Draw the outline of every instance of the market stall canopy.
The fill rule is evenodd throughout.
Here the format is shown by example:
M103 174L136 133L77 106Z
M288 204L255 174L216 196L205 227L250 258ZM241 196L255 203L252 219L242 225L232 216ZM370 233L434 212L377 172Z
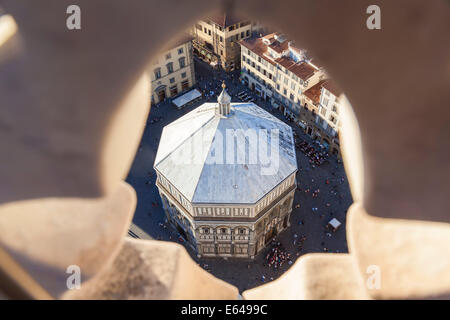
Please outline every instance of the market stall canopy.
M201 93L196 89L194 89L180 96L173 100L173 103L178 107L176 108L180 108L189 103L201 97Z
M341 222L335 218L333 218L333 219L329 221L328 225L332 227L334 231L335 230L338 229L341 224Z

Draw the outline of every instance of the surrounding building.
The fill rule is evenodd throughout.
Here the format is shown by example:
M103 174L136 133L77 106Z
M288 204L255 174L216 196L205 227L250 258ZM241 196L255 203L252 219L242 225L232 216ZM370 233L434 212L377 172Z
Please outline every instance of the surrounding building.
M290 217L296 184L297 165L292 128L253 103L231 103L231 98L224 88L216 103L205 103L167 126L163 130L154 165L157 176L156 182L168 220L197 252L198 256L215 257L235 257L252 258L281 231L290 225ZM271 150L271 159L264 159L267 155L267 150Z
M189 89L195 84L195 74L193 60L193 50L190 36L185 36L170 46L171 49L163 51L152 63L149 68L149 75L151 79L152 96L151 100L153 104L164 101L168 97L172 98Z
M238 42L243 39L250 37L254 34L262 31L262 27L259 23L225 13L212 15L196 23L191 32L194 38L193 42L195 53L214 66L219 65L226 71L231 71L240 67L240 46Z
M309 121L305 124L308 126L306 130L310 135L319 140L322 145L333 154L340 156L340 145L338 135L340 124L341 124L339 115L340 105L339 97L342 92L330 79L321 81L320 82L305 92L305 109L311 111L315 114L314 124Z
M323 147L339 156L339 142L337 136L339 126L338 103L339 90L327 78L326 72L311 59L305 50L298 47L293 41L289 41L281 33L272 33L262 37L254 37L241 40L241 68L242 72L241 79L248 87L264 99L271 102L274 108L280 109L283 114L297 123L309 135L314 139L318 140Z

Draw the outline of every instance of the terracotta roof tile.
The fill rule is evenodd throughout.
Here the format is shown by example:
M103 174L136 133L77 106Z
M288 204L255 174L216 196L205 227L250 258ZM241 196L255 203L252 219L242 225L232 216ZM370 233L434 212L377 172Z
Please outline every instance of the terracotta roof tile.
M336 83L329 79L323 84L323 87L332 93L337 97L339 97L342 93L343 92Z
M306 81L311 77L313 76L316 71L316 69L310 65L308 63L304 62L297 63L291 59L287 57L282 57L274 60L276 62L296 75L303 80Z
M288 41L286 41L282 42L282 43L277 40L274 40L269 46L271 49L280 54L285 51L288 50Z
M323 84L328 80L321 80L321 81L304 92L303 94L308 98L315 104L318 104L320 101L320 97Z
M267 52L267 46L263 43L262 38L256 38L258 39L252 38L248 38L250 39L245 39L240 41L239 43L247 48L256 54L270 63L274 65L276 65L276 63L271 59L265 56Z

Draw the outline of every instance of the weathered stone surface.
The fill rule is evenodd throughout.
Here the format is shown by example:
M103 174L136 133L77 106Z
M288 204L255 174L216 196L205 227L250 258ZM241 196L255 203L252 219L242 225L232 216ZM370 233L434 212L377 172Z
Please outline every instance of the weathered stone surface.
M450 224L407 220L378 218L368 215L360 205L354 203L349 209L347 221L347 237L350 251L355 257L362 275L366 280L373 273L368 269L370 265L379 267L381 277L380 288L368 289L369 294L375 299L438 298L450 298Z
M243 293L243 297L248 300L269 299L289 300L296 299L304 300L317 299L368 299L363 283L354 260L352 256L347 254L307 254L299 259L283 276L278 279L256 288L248 290Z
M66 197L112 197L126 173L138 144L148 109L144 83L139 80L146 64L168 38L217 5L218 1L200 1L181 3L174 1L110 1L106 7L90 1L77 1L83 9L83 30L70 33L65 27L65 11L71 0L35 2L8 0L1 3L14 15L19 27L18 37L25 44L16 55L5 54L6 44L0 48L0 148L2 152L0 202L1 240L27 269L57 295L63 284L65 265L74 261L81 264L86 275L93 275L112 257L119 241L107 235L122 236L129 222L131 200L111 199L118 206L94 205L98 200L70 200ZM382 273L381 289L370 293L375 298L406 297L448 297L449 224L427 223L423 221L449 222L448 199L450 184L449 149L444 145L450 136L450 90L449 40L450 10L446 1L401 0L382 3L382 30L368 30L365 25L366 9L374 1L285 1L282 6L278 1L239 1L240 10L286 33L316 56L345 92L355 111L361 132L362 156L352 157L352 152L345 152L345 164L351 181L352 192L372 216L406 220L374 219L361 213L349 214L349 238L351 253L359 262L359 268L364 274L368 264L380 264ZM176 276L171 287L182 288L178 281L192 282L192 276ZM354 178L353 167L362 167L364 162L364 177ZM166 20L159 12L171 12L174 6L178 10ZM160 296L183 297L161 291ZM55 215L52 207L65 214ZM206 296L207 287L197 295Z
M66 280L70 275L65 272L70 265L76 265L80 267L83 281L88 279L111 262L117 252L126 233L136 206L136 195L134 189L123 181L115 192L106 197L97 199L53 198L21 201L8 203L0 206L0 244L46 289L56 297L67 289Z
M144 81L143 74L152 57L162 48L169 38L176 35L200 14L197 9L210 10L218 1L198 1L182 3L173 0L161 2L131 0L126 3L114 0L103 6L86 0L77 1L81 9L81 30L68 30L66 26L66 8L74 2L67 0L56 1L43 0L38 2L2 1L5 10L13 15L18 25L18 32L11 40L21 39L24 44L16 54L1 60L0 87L0 149L9 151L2 154L0 173L3 188L0 193L0 203L40 197L98 197L113 192L126 176L140 141L150 105L150 88ZM171 12L171 19L161 19L161 12ZM31 179L39 182L39 186L31 183Z
M124 242L122 249L112 265L97 276L82 286L81 290L75 290L69 291L64 295L63 299L237 299L239 291L235 287L211 275L198 266L190 257L182 246L173 243L158 241L146 241L127 238Z

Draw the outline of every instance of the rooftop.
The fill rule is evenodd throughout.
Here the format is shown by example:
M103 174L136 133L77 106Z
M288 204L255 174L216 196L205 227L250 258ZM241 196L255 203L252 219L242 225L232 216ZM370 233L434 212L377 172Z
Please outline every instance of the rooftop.
M304 95L311 100L314 104L318 104L320 101L320 97L323 84L328 80L322 80L304 92Z
M274 65L280 65L287 69L303 80L306 81L319 70L307 61L302 61L296 62L288 55L284 55L278 58L270 56L268 49L269 47L279 54L281 54L289 50L292 50L298 53L302 50L292 42L287 40L281 35L277 33L272 33L263 37L257 38L250 38L241 40L240 43L242 45L262 58Z
M329 91L336 96L339 97L343 92L337 84L333 81L329 79L323 84L323 87Z
M224 28L226 28L229 26L233 25L242 21L244 21L249 20L241 16L234 14L225 13L221 12L223 13L218 13L210 15L207 19L211 21Z
M253 103L232 103L229 117L222 117L215 112L218 103L205 103L167 126L163 130L154 165L156 170L172 183L174 187L193 203L214 203L251 204L255 203L288 177L297 171L297 165L293 139L292 128ZM249 161L249 151L250 137L245 134L254 129L259 138L262 131L267 129L268 135L266 144L267 150L278 147L278 160L268 164L259 155L260 149L255 163ZM233 147L227 147L227 136L231 131L238 137L237 141L246 141L245 145L234 143ZM227 157L230 154L245 156L245 163L234 160L232 164L227 163ZM272 165L276 166L274 171L269 174L261 173ZM274 130L279 130L279 138L270 137Z
M272 59L266 55L267 51L267 45L264 44L262 38L249 38L247 39L241 40L240 43L241 44L250 50L270 63L276 66L276 62Z
M283 56L283 57L274 60L277 62L277 63L290 71L296 75L303 80L306 81L311 77L312 77L317 70L307 62L296 62L294 61L288 57Z

